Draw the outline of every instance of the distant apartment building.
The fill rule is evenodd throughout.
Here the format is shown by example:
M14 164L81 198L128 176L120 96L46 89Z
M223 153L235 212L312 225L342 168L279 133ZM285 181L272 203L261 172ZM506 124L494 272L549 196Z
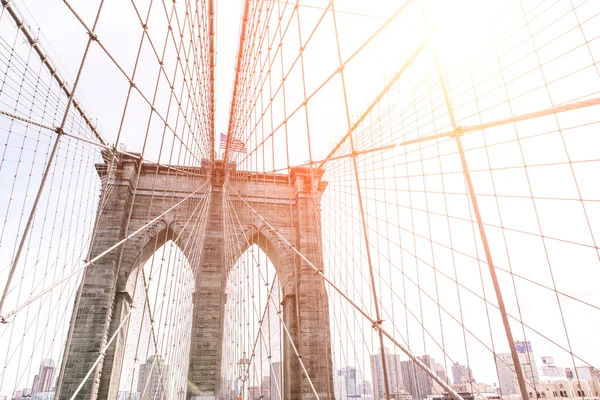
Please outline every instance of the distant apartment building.
M248 400L257 400L261 398L261 387L259 386L252 386L248 388Z
M500 391L504 396L519 393L519 386L516 375L514 362L510 353L502 353L496 355L496 361L498 372ZM530 342L516 341L517 354L524 377L526 381L533 385L539 383L539 374L532 347Z
M14 394L13 399L26 399L24 398L30 399L32 391L31 388L22 388L24 389L17 390Z
M572 369L567 367L564 371L565 371L565 377L568 379L574 379L575 376L573 371Z
M269 400L270 399L271 387L271 377L269 376L264 376L260 386L263 399Z
M385 359L386 366L388 386L391 393L394 393L404 388L403 387L400 354L390 354L389 349L385 348L384 352L384 356L377 354L370 356L371 364L373 384L373 398L377 400L386 398L385 391L385 377L383 367L383 362Z
M139 367L138 386L138 391L140 395L140 400L149 400L170 398L170 370L169 365L165 364L161 356L152 356L143 364Z
M50 390L52 391L39 392L35 394L37 395L31 397L30 399L33 400L54 400L55 396L55 394L54 390Z
M282 375L283 373L283 366L282 362L272 362L271 365L269 388L270 390L270 400L280 400L285 396L282 396L283 390L284 392Z
M565 377L565 372L563 368L555 365L554 358L549 356L542 356L541 359L542 363L540 367L540 381L552 381L566 378Z
M361 392L362 393L364 398L372 398L373 392L372 385L370 381L364 380L363 381Z
M40 393L49 392L53 392L54 388L55 363L53 359L44 359L41 363L38 372L34 377L33 383L31 391L31 397L34 398ZM44 397L48 397L47 395Z
M468 366L462 365L457 362L451 366L453 380L453 384L458 385L471 382L476 382L471 369Z
M336 399L361 398L362 394L363 379L360 370L355 367L350 366L346 366L337 370L334 379Z
M430 395L434 394L434 389L433 380L418 364L411 360L407 361L402 361L401 365L402 375L402 381L404 384L404 388L408 394L410 394L413 400L420 400L428 398ZM428 355L418 357L422 362L431 369L435 371L435 363L432 357Z
M435 363L435 368L434 370L437 376L442 380L447 383L449 382L449 378L448 378L446 370L443 364L439 363Z
M463 382L465 383L454 385L456 384L451 385L454 390L459 393L469 393L477 395L477 396L485 394L487 398L497 396L491 396L497 394L497 388L495 385L491 385L483 383L471 382L473 383Z
M119 391L118 393L117 400L140 400L140 394L139 392Z
M600 370L594 367L590 366L579 366L581 367L576 367L575 369L576 375L575 373L572 379L591 379L600 380Z

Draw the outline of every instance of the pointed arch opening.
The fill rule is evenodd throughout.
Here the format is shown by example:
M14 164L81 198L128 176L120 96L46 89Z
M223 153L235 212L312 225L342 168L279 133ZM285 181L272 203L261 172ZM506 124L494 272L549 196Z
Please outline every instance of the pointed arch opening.
M128 275L125 289L130 297L133 308L127 325L121 372L119 382L119 396L126 398L150 399L159 398L182 398L186 393L193 313L194 274L178 237L171 228L166 227L148 242L141 251L137 262Z
M282 323L284 290L281 283L281 276L283 272L281 257L274 244L260 231L256 230L249 235L237 254L232 251L230 256L232 265L225 284L227 300L225 305L224 318L221 376L221 394L233 398L261 398L284 399L284 358L285 330ZM241 251L241 255L234 259Z

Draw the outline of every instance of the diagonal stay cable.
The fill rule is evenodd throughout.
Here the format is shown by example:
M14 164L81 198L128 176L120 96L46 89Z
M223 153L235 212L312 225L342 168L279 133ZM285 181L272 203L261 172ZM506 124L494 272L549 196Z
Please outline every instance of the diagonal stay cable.
M118 335L121 330L130 317L134 308L133 305L129 311L110 339L105 347L100 353L88 371L83 380L79 385L73 394L70 398L70 400L74 400L79 392L98 364L104 357L107 351L114 340Z
M339 294L372 324L373 328L378 330L402 351L424 371L428 375L450 394L456 400L462 400L462 397L447 383L442 379L422 361L407 347L402 344L392 335L382 328L377 320L372 317L358 305L353 301L333 282L316 266L303 254L284 237L261 215L228 183L227 184L234 194L235 193L246 206L274 232L278 235L281 240L288 246L319 275Z
M0 323L7 323L8 319L33 302L55 288L55 287L68 280L83 270L109 253L118 248L126 242L130 240L138 234L146 229L161 218L191 198L195 195L211 181L207 180L204 184L177 203L150 221L149 221L141 227L90 260L86 262L81 266L73 271L69 274L46 289L39 293L31 296L28 300L23 303L4 315L0 315Z
M38 55L42 62L68 98L72 96L72 91L68 88L66 83L59 75L57 70L40 45L38 40L29 32L23 19L9 0L1 0L2 7L5 7L17 26L23 33L30 44ZM100 143L106 145L105 141L100 133L94 125L89 117L85 113L80 104L73 98L72 103L74 107L79 113Z
M67 131L61 131L59 127L52 126L29 118L23 117L13 113L0 109L0 114L11 118L49 130L70 138L114 152L117 155L124 155L139 161L151 163L163 168L178 172L181 172L187 175L194 176L209 176L202 174L195 174L189 171L184 170L175 166L161 163L158 163L148 159L143 158L140 154L118 150L111 146L93 141L74 134Z
M299 352L292 338L287 326L284 321L280 313L276 313L281 322L283 328L294 352L304 373L308 380L310 386L317 399L319 399L319 396L310 377ZM268 301L270 300L275 307L277 305L271 295L272 287L267 300L267 305L265 311L268 309ZM269 285L268 284L262 274L262 270L258 272L263 281L265 285ZM243 232L244 237L248 245L250 246L250 242L245 232ZM234 212L238 220L238 224L242 227L239 217L232 206ZM255 258L254 253L251 257ZM273 285L275 282L275 278L274 276ZM230 204L232 199L229 199ZM262 321L261 326L262 328Z

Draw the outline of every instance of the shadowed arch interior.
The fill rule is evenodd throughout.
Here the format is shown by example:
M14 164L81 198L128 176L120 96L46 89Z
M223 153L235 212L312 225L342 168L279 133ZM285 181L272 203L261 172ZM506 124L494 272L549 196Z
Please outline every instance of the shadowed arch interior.
M174 242L189 262L188 253L186 253L186 247L181 233L175 224L168 224L164 221L160 221L158 226L164 226L156 235L153 231L148 232L145 242L135 262L129 266L124 266L122 275L120 274L117 291L125 291L131 296L137 275L137 271L144 266L149 259L155 254L157 250L170 241Z

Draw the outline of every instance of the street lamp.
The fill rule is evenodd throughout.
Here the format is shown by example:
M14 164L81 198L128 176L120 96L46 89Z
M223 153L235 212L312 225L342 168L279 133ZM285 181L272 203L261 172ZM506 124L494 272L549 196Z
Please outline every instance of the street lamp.
M247 357L246 359L246 354L247 353L243 352L243 356L238 363L238 373L239 379L243 382L247 380L248 379L247 372L248 367L251 363L249 359Z
M242 387L240 393L241 396L243 389L245 385L245 382L248 378L248 373L247 375L248 368L251 363L249 359L245 357L247 353L243 352L243 356L238 363L238 376L239 378L242 382Z

